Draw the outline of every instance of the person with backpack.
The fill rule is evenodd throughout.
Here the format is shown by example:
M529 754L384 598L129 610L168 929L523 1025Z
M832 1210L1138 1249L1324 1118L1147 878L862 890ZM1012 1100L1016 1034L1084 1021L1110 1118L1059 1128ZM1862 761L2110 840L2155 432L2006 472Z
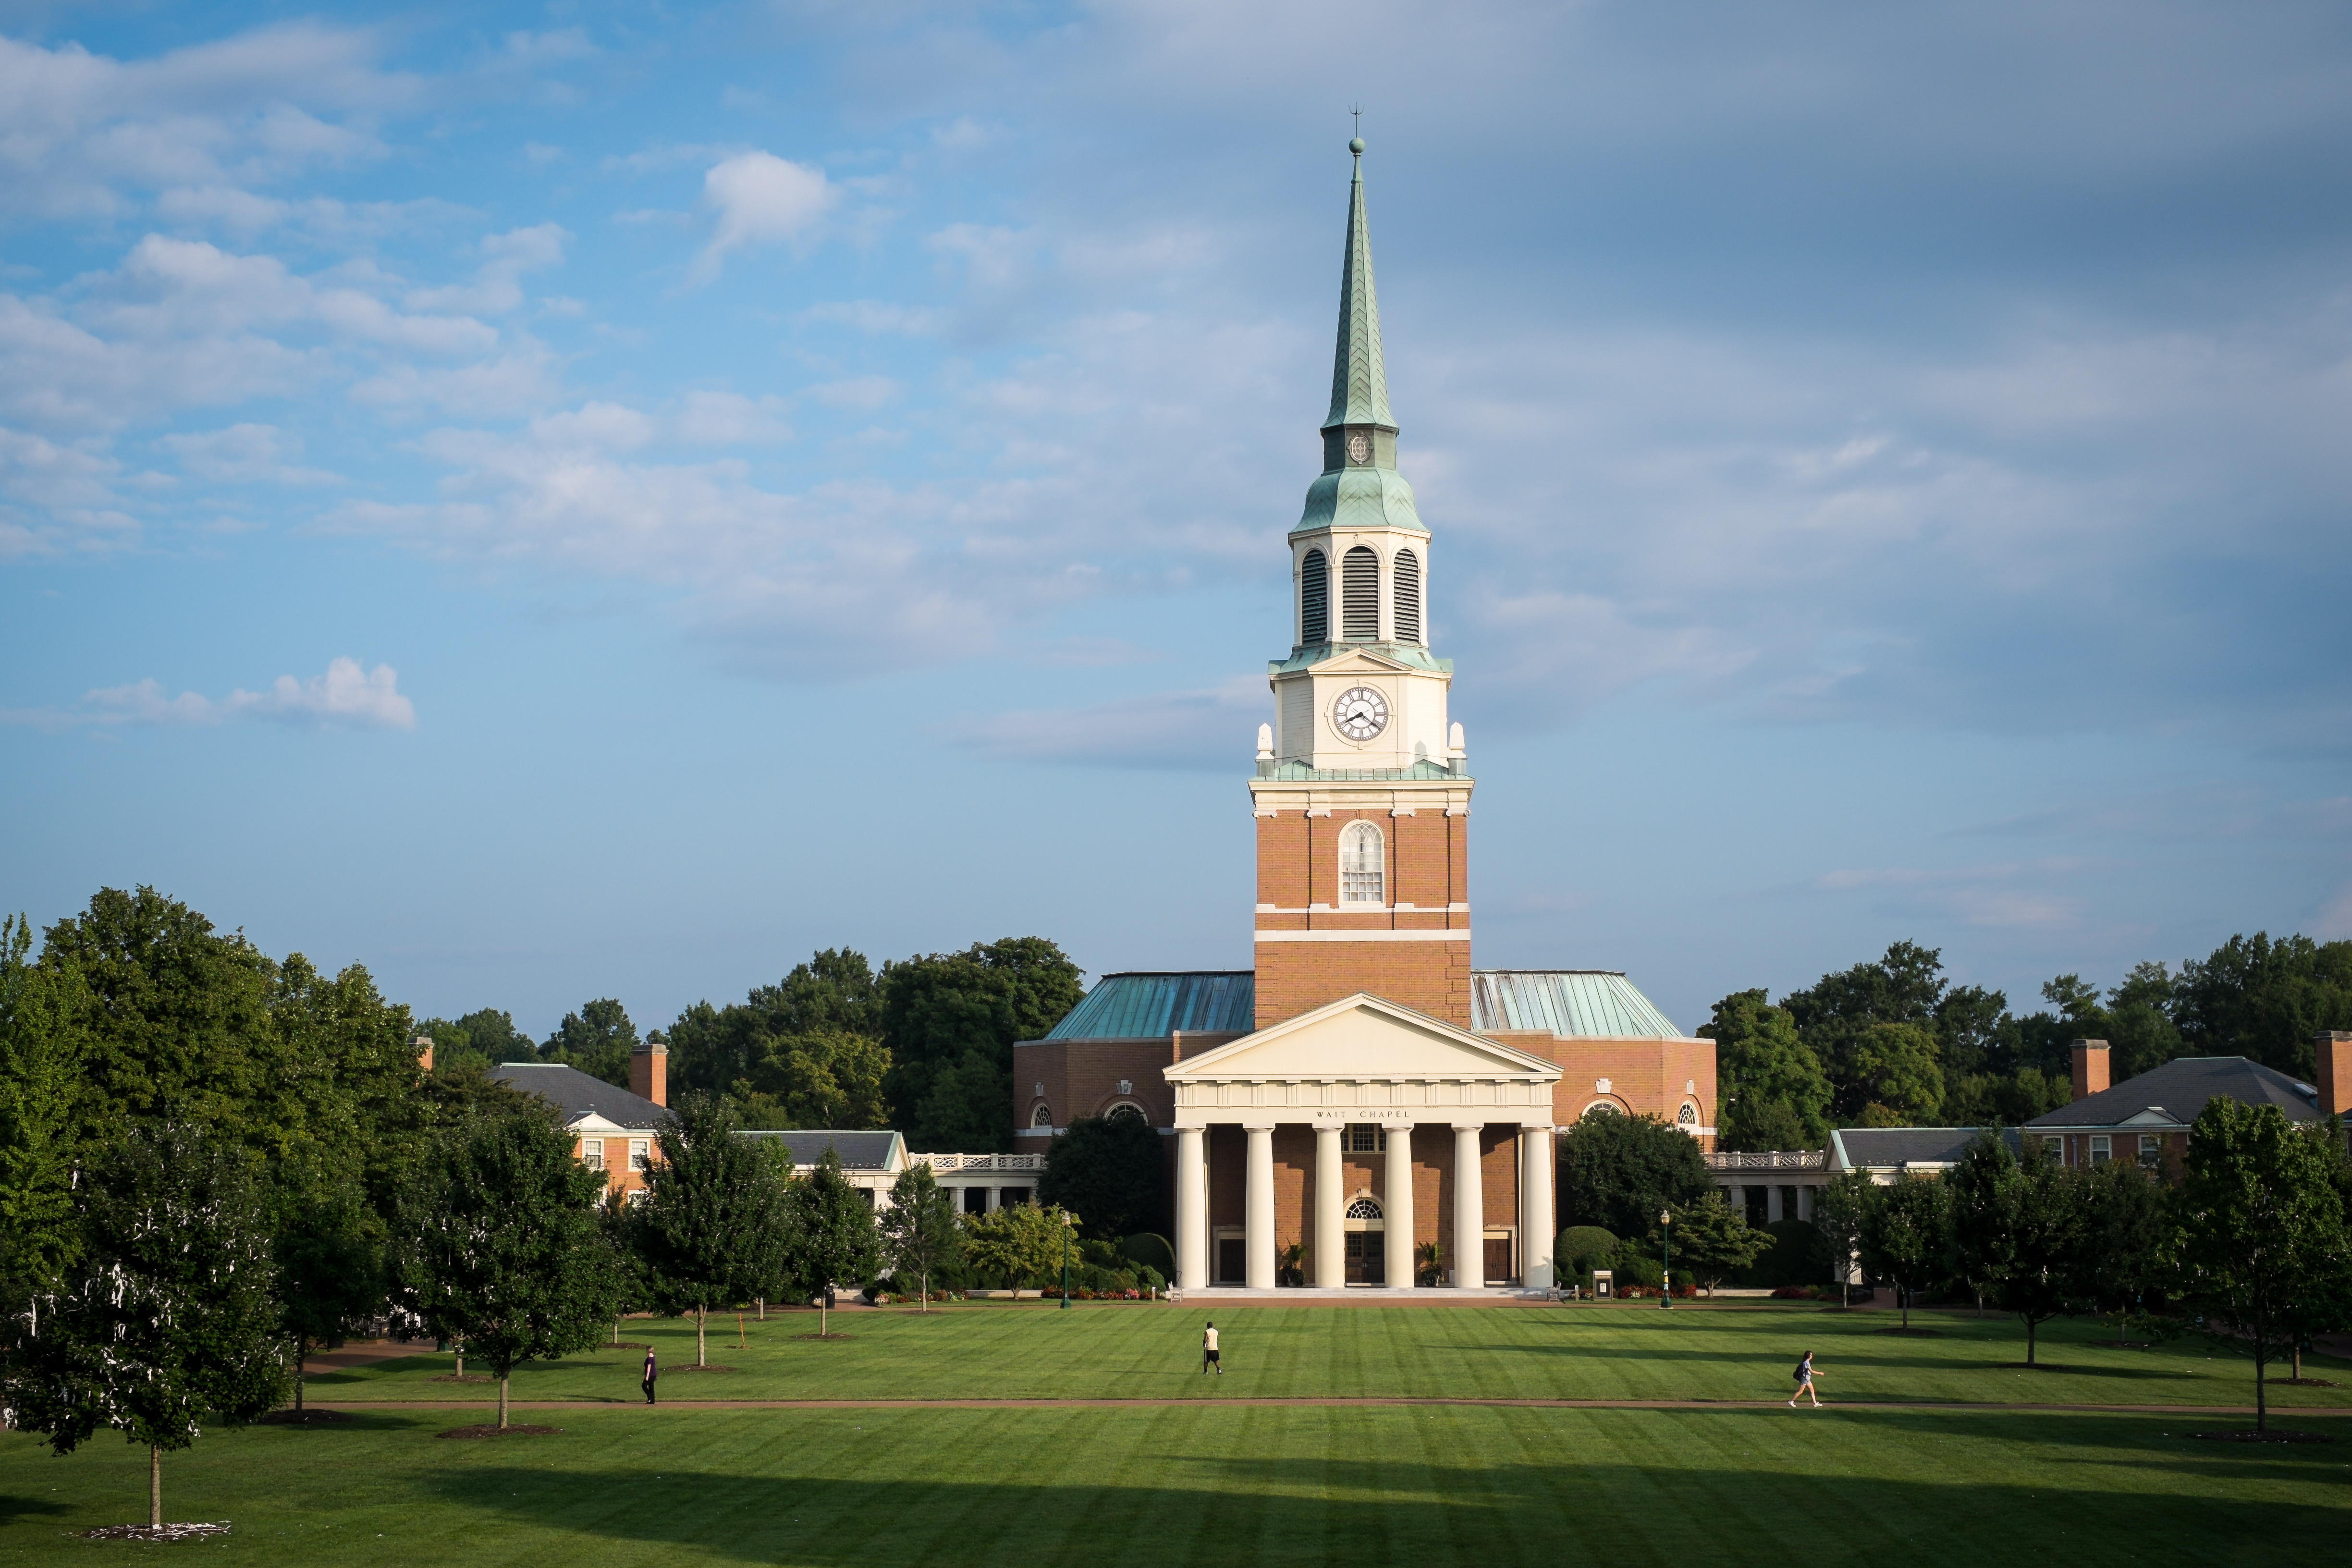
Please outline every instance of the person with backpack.
M1813 1365L1813 1352L1807 1352L1795 1367L1792 1374L1797 1384L1797 1394L1810 1398L1814 1408L1822 1407L1814 1385L1815 1371ZM1791 1408L1797 1405L1797 1398L1793 1395L1788 1403Z

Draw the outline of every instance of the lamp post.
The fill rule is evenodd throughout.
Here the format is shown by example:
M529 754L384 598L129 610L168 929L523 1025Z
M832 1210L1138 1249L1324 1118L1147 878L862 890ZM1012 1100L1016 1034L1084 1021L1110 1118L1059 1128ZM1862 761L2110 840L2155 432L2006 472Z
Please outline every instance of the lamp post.
M1662 1210L1660 1216L1662 1242L1662 1289L1661 1304L1662 1310L1671 1310L1670 1231L1671 1215L1670 1210Z
M1062 1265L1062 1288L1059 1310L1070 1310L1069 1284L1069 1251L1070 1216L1066 1213L1063 1219L1064 1239Z

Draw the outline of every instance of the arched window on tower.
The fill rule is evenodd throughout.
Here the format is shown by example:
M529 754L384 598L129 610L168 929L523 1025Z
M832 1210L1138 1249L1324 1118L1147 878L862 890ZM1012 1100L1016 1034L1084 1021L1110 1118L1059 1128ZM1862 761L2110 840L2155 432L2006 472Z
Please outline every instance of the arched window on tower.
M1397 641L1418 644L1423 641L1421 567L1415 552L1406 549L1399 552L1395 558L1393 571L1394 617Z
M1374 550L1360 544L1347 551L1342 563L1342 637L1347 641L1376 641L1379 637L1379 559Z
M1300 640L1302 646L1310 647L1328 642L1328 569L1327 557L1321 550L1309 550L1301 562L1300 583Z
M1384 838L1377 824L1360 819L1349 823L1342 831L1340 841L1341 905L1384 905Z

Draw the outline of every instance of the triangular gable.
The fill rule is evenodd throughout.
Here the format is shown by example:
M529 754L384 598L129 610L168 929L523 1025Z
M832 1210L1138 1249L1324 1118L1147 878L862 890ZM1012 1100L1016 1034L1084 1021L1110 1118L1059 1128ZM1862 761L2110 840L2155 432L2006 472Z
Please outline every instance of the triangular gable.
M1379 674L1415 671L1416 667L1360 647L1351 647L1309 667L1313 673L1326 675L1356 673Z
M1561 1069L1554 1064L1369 994L1358 993L1164 1069L1170 1083L1260 1079L1378 1078L1558 1081Z
M583 1113L566 1123L567 1130L584 1135L618 1134L631 1131L593 1111Z
M2179 1121L2169 1112L2159 1107L2149 1107L2124 1120L2119 1125L2150 1124L2177 1125Z

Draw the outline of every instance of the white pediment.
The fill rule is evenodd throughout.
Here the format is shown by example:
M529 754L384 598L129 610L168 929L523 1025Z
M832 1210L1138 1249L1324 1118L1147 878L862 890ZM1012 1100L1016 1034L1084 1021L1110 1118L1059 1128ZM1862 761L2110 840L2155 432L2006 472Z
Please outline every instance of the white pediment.
M567 1129L580 1135L592 1136L625 1133L630 1131L593 1111L582 1113L566 1124Z
M2149 1107L2124 1120L2119 1125L2138 1125L2152 1124L2170 1126L2179 1125L2176 1118L2161 1107Z
M1164 1077L1174 1086L1253 1080L1319 1080L1377 1079L1553 1083L1561 1070L1552 1063L1380 998L1360 992L1164 1069Z

